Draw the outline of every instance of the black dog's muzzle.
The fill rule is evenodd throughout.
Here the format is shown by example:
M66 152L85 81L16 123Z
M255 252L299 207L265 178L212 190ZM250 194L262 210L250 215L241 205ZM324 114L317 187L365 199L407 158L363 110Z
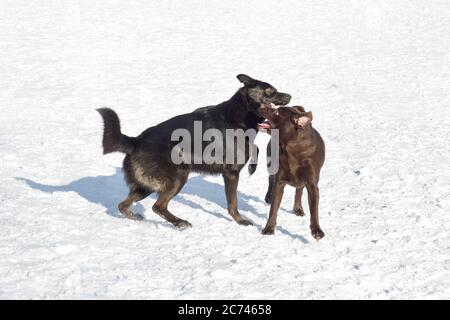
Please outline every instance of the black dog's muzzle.
M277 93L276 98L272 101L270 101L276 105L287 105L290 101L292 96L286 93Z

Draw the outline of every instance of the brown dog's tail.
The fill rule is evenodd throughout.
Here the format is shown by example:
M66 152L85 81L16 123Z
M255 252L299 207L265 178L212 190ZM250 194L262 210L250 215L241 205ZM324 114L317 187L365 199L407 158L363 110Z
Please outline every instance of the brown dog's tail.
M102 117L104 122L103 145L103 154L106 154L114 152L120 152L128 154L133 152L135 148L136 138L129 137L121 133L120 125L120 121L118 116L114 110L107 108L100 108L96 109Z

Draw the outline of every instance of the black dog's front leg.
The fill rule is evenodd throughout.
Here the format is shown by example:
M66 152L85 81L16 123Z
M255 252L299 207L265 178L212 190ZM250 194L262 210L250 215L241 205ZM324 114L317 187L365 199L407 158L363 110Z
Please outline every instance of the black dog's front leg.
M272 203L273 191L274 179L274 175L269 175L268 182L269 182L267 191L265 197L265 201L267 204L271 204Z
M252 225L252 222L246 219L241 216L237 209L237 188L239 180L239 172L227 172L223 174L228 210L229 213L232 217L238 224L247 226L248 225Z
M255 171L256 171L258 159L259 153L259 148L256 146L255 145L256 151L256 155L252 153L251 152L250 159L248 167L248 171L251 176ZM250 150L253 150L251 147Z
M273 188L275 175L269 175L268 180L269 183L267 191L265 197L265 201L267 204L271 204L272 202ZM271 165L271 141L270 139L267 145L266 154L267 167L268 171L270 171L269 169Z

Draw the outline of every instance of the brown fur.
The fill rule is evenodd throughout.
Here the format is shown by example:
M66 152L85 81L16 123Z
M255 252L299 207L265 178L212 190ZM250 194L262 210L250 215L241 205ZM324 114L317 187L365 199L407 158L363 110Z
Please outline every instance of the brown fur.
M266 197L266 201L271 203L269 218L265 227L262 232L264 234L274 234L276 223L277 214L282 198L285 185L290 185L296 188L294 209L294 213L299 216L304 215L301 199L304 187L307 189L311 218L310 228L312 236L318 240L325 236L320 227L318 214L319 192L318 183L320 175L320 171L325 159L325 145L319 133L311 126L312 116L312 112L305 112L304 107L280 107L276 109L268 107L260 108L260 112L269 122L272 129L279 129L279 169L277 173L269 177L269 187Z

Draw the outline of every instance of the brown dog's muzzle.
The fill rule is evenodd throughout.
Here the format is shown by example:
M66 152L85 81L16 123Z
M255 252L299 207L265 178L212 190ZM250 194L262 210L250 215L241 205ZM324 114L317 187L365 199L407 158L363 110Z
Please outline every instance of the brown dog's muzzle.
M265 118L266 120L258 124L257 128L259 129L257 130L264 130L268 133L270 134L270 130L272 127L269 120L270 118L271 113L275 111L275 110L279 107L272 103L267 103L269 104L265 104L261 105L260 112L261 116Z

